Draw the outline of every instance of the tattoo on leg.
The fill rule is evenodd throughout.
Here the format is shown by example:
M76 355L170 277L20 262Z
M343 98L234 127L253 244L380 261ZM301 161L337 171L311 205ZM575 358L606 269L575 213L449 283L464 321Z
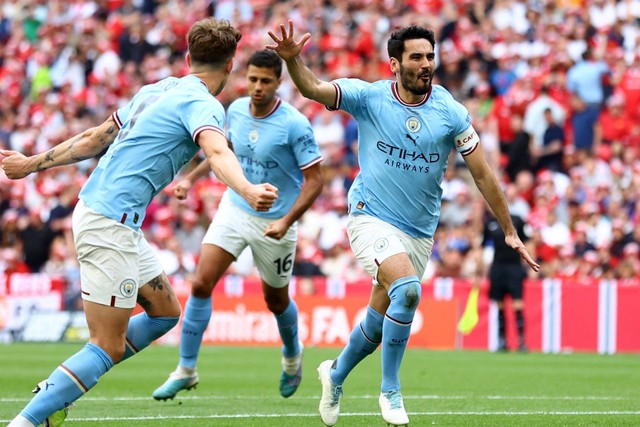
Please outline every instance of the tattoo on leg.
M167 278L163 273L149 282L149 286L155 291L159 291L161 292L166 289L168 296L169 300L176 298L174 292Z
M152 303L148 300L139 294L138 293L137 302L146 312L152 308Z

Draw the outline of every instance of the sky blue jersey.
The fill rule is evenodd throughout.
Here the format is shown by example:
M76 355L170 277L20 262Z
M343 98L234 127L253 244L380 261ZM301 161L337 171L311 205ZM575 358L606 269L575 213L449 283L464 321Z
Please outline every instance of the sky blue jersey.
M205 83L195 76L189 75L182 78L169 77L154 84L144 86L128 104L114 112L112 117L120 129L118 136L101 159L78 196L86 205L104 216L111 218L135 229L139 229L144 219L146 209L155 195L171 182L177 173L198 152L197 137L203 130L214 130L223 134L225 115L224 107L209 93Z
M381 81L369 83L356 79L338 79L333 82L337 92L336 105L331 109L341 109L353 115L358 124L359 140L359 160L360 170L349 192L348 200L350 215L368 214L395 226L413 237L433 237L439 220L442 191L441 184L447 165L448 157L454 147L465 157L477 148L479 139L471 124L471 118L466 108L456 101L447 90L438 85L433 85L430 91L420 103L408 104L399 98L396 81Z
M303 170L320 162L322 158L310 124L306 117L289 104L278 98L272 110L263 117L254 117L250 111L250 97L244 97L232 102L227 111L227 136L248 180L254 184L269 183L278 188L278 197L272 208L265 212L255 211L243 198L230 188L227 190L233 203L255 216L266 218L281 218L291 209L301 190L303 182Z

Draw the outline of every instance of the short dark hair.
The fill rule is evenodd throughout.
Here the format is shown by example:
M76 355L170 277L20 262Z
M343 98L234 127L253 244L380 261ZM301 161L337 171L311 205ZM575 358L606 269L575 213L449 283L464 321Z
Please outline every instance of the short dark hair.
M195 22L190 29L187 37L189 54L194 65L206 65L215 68L219 68L223 66L231 59L235 56L238 41L242 38L242 34L232 26L229 21L222 19L209 18Z
M281 76L282 70L282 60L278 54L273 51L268 49L264 49L256 52L250 57L248 61L247 66L252 65L256 67L265 68L272 68L278 80Z
M405 41L415 39L425 39L431 43L433 48L435 48L436 41L434 32L431 30L420 26L412 25L396 31L392 34L387 43L388 54L390 58L395 58L400 62L402 59L402 55L405 49Z

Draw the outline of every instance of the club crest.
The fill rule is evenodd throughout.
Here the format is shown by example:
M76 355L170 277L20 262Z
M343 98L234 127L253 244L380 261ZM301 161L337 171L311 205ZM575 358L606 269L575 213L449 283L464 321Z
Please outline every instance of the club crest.
M388 248L389 244L389 241L385 238L380 238L374 242L374 250L379 253L383 251Z
M414 133L418 132L421 128L421 123L420 121L417 117L413 116L408 118L405 122L405 125L407 129L408 130L413 133Z
M130 279L126 279L121 283L120 288L120 292L124 297L128 298L133 296L136 288L136 284L134 280Z
M259 137L259 135L257 131L255 130L253 130L249 132L248 136L249 140L251 143L255 143L258 141Z

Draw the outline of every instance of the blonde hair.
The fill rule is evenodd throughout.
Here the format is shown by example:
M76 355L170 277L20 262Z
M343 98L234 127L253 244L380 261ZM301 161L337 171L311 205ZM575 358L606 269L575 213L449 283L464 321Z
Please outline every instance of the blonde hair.
M187 36L188 48L193 65L204 65L219 68L225 65L235 55L238 41L242 38L242 34L232 26L228 20L209 18L198 21L192 25Z

